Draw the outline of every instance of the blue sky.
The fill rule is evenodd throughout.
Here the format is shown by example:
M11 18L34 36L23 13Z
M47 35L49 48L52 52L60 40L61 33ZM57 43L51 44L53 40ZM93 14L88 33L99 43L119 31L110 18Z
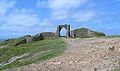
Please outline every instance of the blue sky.
M41 32L48 32L46 31L55 32L56 30L56 26L59 24L70 24L72 29L83 27L85 27L96 31L103 32L107 35L119 35L120 33L120 0L0 0L0 38L6 38L17 37L28 34L34 35Z

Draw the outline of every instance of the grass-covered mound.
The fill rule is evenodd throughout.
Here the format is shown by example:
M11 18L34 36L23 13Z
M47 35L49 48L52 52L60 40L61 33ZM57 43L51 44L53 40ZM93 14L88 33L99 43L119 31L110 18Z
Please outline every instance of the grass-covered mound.
M99 37L104 36L106 35L102 32L99 32L93 31L89 29L85 28L80 28L73 30L74 34L71 34L75 36L74 37L86 38L93 37Z
M28 37L30 37L30 35L26 35L18 38L11 38L6 40L2 42L0 42L0 46L11 46L23 40Z
M15 67L22 66L37 62L38 61L40 61L48 59L59 55L63 53L64 53L64 52L66 45L64 42L64 40L60 38L56 38L58 39L52 39L44 40L40 41L27 44L20 45L16 46L12 46L11 48L11 46L7 46L3 48L0 48L0 65L3 63L3 66L0 66L1 70L2 69L6 69ZM9 63L7 64L5 66L5 63Z

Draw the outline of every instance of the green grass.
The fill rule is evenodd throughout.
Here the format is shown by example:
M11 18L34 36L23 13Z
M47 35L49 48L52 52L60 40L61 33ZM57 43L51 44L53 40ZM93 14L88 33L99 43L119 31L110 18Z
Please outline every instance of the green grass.
M116 68L112 71L120 71L120 68Z
M14 61L14 62L8 65L1 68L2 69L4 70L5 69L16 67L27 65L33 63L40 61L46 60L51 58L62 54L62 52L63 54L66 48L66 45L63 39L59 38L55 39L44 40L28 44L18 45L20 46L14 46L10 47L8 46L4 48L0 49L1 56L0 57L0 63L3 62L4 62L13 57L14 56L16 56L21 55L25 53L29 53L30 54L26 57L22 59Z
M23 36L18 38L11 38L2 42L0 42L0 46L7 46L5 45L11 46L17 43L18 42L19 42L28 37L30 36L28 35Z
M120 35L109 35L111 36L106 36L106 38L111 38L120 37Z

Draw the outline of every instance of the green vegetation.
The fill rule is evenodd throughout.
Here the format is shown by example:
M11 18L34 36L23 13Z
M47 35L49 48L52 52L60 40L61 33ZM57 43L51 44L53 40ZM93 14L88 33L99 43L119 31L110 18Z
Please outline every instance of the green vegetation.
M16 46L7 46L3 48L0 49L0 63L5 62L12 58L12 57L24 55L22 54L28 54L28 55L23 57L23 58L15 60L15 61L5 66L1 67L1 70L15 67L27 65L33 63L44 60L49 59L53 57L57 56L63 53L64 53L66 45L64 42L64 40L60 38L56 38L58 39L54 39L44 40L40 41L27 44L20 45Z
M30 36L31 35L25 35L27 36L23 36L18 38L14 38L8 39L2 42L0 42L0 46L7 46L5 45L11 46L18 42L19 42L26 38Z
M102 32L99 32L93 31L89 29L85 28L80 28L78 29L73 30L75 35L75 37L84 38L99 37L102 37L106 35Z
M106 35L102 32L96 32L97 36L100 37L104 36Z
M120 71L120 68L116 68L112 71Z
M111 38L120 37L120 35L109 35L111 36L106 36L106 38Z

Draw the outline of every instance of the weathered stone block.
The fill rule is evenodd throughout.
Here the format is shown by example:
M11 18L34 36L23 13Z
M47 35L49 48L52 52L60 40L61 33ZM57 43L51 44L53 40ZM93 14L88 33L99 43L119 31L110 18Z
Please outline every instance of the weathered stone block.
M27 39L26 37L26 43L30 43L33 42L32 37L28 37Z

